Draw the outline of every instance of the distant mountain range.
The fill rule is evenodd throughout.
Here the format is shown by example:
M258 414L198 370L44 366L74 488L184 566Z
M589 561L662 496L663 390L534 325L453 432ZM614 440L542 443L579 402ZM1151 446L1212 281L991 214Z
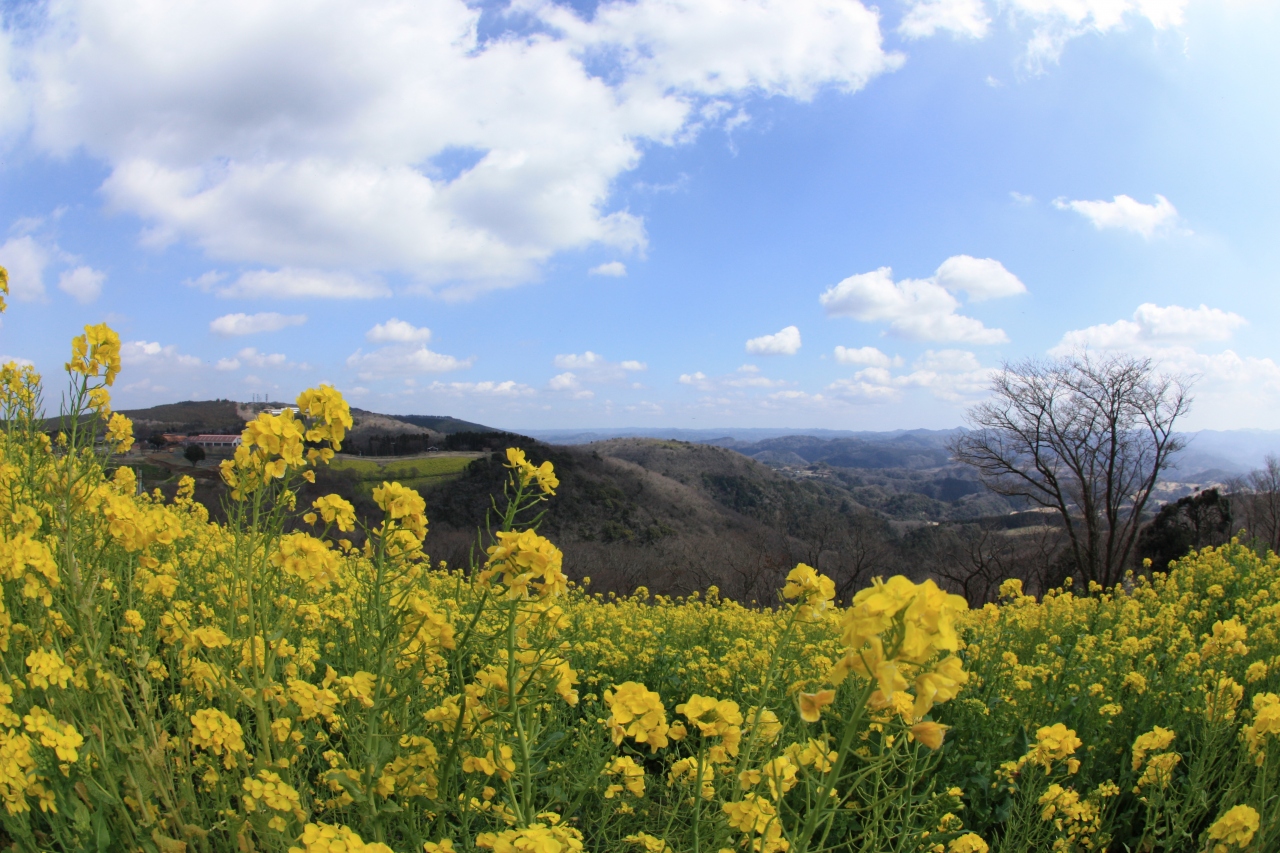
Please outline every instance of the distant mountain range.
M709 429L657 428L515 430L519 434L553 445L579 445L621 438L665 439L725 447L776 467L821 464L841 468L924 470L949 466L946 445L962 428L938 430L918 429L875 431L725 427ZM1205 430L1189 434L1189 446L1179 457L1173 479L1214 480L1240 475L1263 465L1268 454L1280 456L1280 430ZM234 432L262 407L218 400L179 402L123 412L134 420L139 438L151 432ZM503 430L445 415L385 415L354 408L357 434L365 431L446 435L468 432L494 434ZM264 404L273 408L288 404Z
M947 465L946 443L963 429L932 430L850 431L819 429L766 429L762 428L670 429L637 428L588 430L524 430L520 433L551 444L582 444L624 437L669 439L727 447L771 464L812 464L819 461L837 467L874 468L927 468ZM1188 434L1189 446L1178 456L1177 471L1180 476L1194 475L1198 479L1211 479L1200 475L1208 473L1226 477L1245 473L1263 465L1268 454L1280 456L1280 430L1251 430L1204 430Z
M729 439L748 443L783 437L804 436L822 439L843 439L890 440L905 436L915 436L925 440L937 439L940 447L948 438L961 430L957 428L945 430L918 429L885 431L858 431L825 429L727 428L710 429L654 428L592 429L576 430L513 430L519 433L552 444L582 444L616 438L651 438L686 441L691 443L722 444L722 440Z

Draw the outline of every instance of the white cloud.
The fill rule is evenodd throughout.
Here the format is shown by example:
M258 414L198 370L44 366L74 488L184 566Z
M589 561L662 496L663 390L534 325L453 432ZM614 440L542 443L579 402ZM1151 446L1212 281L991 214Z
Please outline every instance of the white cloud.
M42 300L45 296L45 287L43 279L44 270L50 259L50 252L30 236L13 237L0 246L0 266L6 267L9 275L10 292L13 298L20 301L31 301Z
M215 270L210 270L193 279L187 279L182 282L183 285L194 288L206 293L212 292L215 286L226 278L226 274Z
M1144 19L1157 30L1181 25L1185 8L1190 0L1007 0L1007 6L1014 15L1031 23L1034 29L1026 49L1026 63L1033 71L1041 71L1047 63L1057 63L1067 42L1088 32L1104 33L1125 27L1127 17Z
M7 355L0 355L0 365L7 365L11 363L16 363L19 367L28 366L34 366L34 362L23 357Z
M815 403L822 403L827 399L820 394L811 394L807 392L796 390L787 390L771 393L768 399L790 402Z
M376 325L366 333L366 339L375 343L424 343L430 340L431 334L430 329L423 327L416 327L407 322L393 318L384 323Z
M1130 231L1141 235L1147 239L1171 232L1178 220L1178 214L1173 205L1162 195L1156 194L1156 203L1151 205L1143 204L1124 194L1115 196L1113 201L1073 201L1060 198L1053 201L1056 208L1063 210L1073 210L1091 221L1096 229L1118 229Z
M783 380L779 380L757 375L748 374L728 377L720 380L720 385L725 387L744 388L767 388L784 387L792 383Z
M625 276L627 272L625 264L619 261L606 262L592 268L588 271L590 275L599 275L615 277L620 277Z
M241 349L237 354L237 358L241 364L257 369L268 368L281 368L294 366L283 353L263 353L253 347Z
M982 367L974 353L962 350L947 349L938 351L928 350L914 361L911 372L895 375L885 366L872 366L859 371L851 378L838 380L828 386L828 390L837 396L852 400L872 402L896 402L902 399L904 391L914 388L922 389L939 399L954 403L972 402L986 393L997 369Z
M678 383L692 386L701 390L710 390L714 387L704 372L698 371L691 374L681 374L678 379Z
M121 359L124 367L162 367L177 366L187 368L199 367L202 363L199 358L180 353L176 345L163 345L158 342L132 341L121 343Z
M746 351L753 354L762 355L794 355L801 348L801 336L797 327L793 325L785 328L774 334L770 334L750 339L746 343Z
M1151 303L1144 303L1135 310L1134 319L1143 330L1144 335L1154 340L1227 340L1233 335L1235 330L1247 324L1245 318L1233 312L1228 312L1201 304L1198 308L1189 308L1173 305L1161 307Z
M569 385L562 388L556 388L557 379L562 383L572 382L575 389L582 382L599 384L606 383L619 383L627 380L628 374L647 370L647 364L637 360L625 360L617 363L609 361L603 356L589 350L581 354L564 354L556 355L553 360L554 366L566 372L552 379L550 386L554 390L569 390Z
M304 269L286 268L272 271L262 270L243 273L234 283L218 289L217 294L224 298L262 298L289 299L297 298L366 299L390 296L390 290L377 279L363 278L347 273Z
M102 286L106 278L106 274L87 266L79 266L73 269L63 272L59 280L58 287L82 304L87 304L96 300L101 293Z
M389 375L402 374L440 373L469 368L474 360L470 358L463 360L453 356L437 353L422 345L403 344L383 347L368 353L358 350L347 358L347 365L357 371L360 378L367 380Z
M1240 429L1245 428L1273 428L1280 415L1280 366L1273 358L1242 355L1231 349L1205 353L1197 347L1208 343L1226 341L1246 322L1240 315L1201 305L1197 308L1148 304L1140 305L1130 319L1067 332L1049 354L1056 357L1086 349L1097 352L1118 352L1151 359L1158 370L1196 380L1192 389L1195 400L1186 428Z
M426 390L434 392L463 396L517 397L534 395L538 392L529 386L510 380L496 382L492 381L444 383L437 381L428 386Z
M286 315L274 312L262 312L253 314L237 313L223 315L210 322L210 329L213 333L223 337L229 337L279 331L285 328L304 324L307 319L306 315Z
M1009 297L1027 292L1025 285L998 261L989 258L979 259L964 254L947 258L935 272L934 282L953 293L965 292L971 301L984 301L989 299Z
M589 399L595 396L594 390L584 389L580 379L574 372L566 371L551 378L548 383L548 388L553 391L571 393L574 398L583 399Z
M589 350L582 354L561 354L554 357L553 362L556 367L574 369L590 369L608 364L604 357Z
M1124 28L1133 21L1144 20L1157 30L1181 25L1188 0L999 0L995 5L1015 32L1027 32L1018 24L1025 24L1030 28L1025 49L1024 63L1034 72L1042 72L1046 65L1058 62L1065 45L1073 39L1088 33L1104 33ZM898 28L899 33L909 39L928 37L940 32L973 38L982 38L989 34L991 22L983 0L902 0L908 8Z
M1049 350L1050 355L1059 356L1084 349L1107 350L1143 351L1157 345L1229 340L1235 330L1248 323L1243 317L1237 314L1202 305L1197 308L1187 308L1174 305L1162 307L1151 303L1144 303L1135 310L1131 320L1120 320L1110 324L1102 324L1067 332L1056 346Z
M838 397L855 402L886 403L896 402L902 398L901 391L887 383L869 382L859 378L853 379L839 379L827 386L827 390L832 394Z
M576 390L582 386L575 374L571 372L566 372L552 377L548 384L551 390L560 391L565 391Z
M901 364L901 358L897 356L891 357L874 347L866 346L855 349L837 345L834 351L835 358L839 363L846 364L864 365L885 368Z
M689 385L701 391L708 392L724 388L745 389L759 388L763 389L784 387L790 385L789 381L773 379L763 376L757 366L745 363L733 373L717 377L709 377L701 371L690 374L681 374L678 380L680 384Z
M973 352L960 350L948 349L938 351L928 350L915 360L913 367L916 371L953 372L967 373L982 370L981 365Z
M895 284L890 267L848 277L822 294L819 299L829 316L848 316L863 322L885 322L894 333L915 340L957 342L982 345L1008 342L1007 336L1001 329L989 329L979 320L956 313L960 305L953 292L965 292L974 300L1007 296L1026 291L1021 282L996 261L961 255L946 259L931 279L907 279Z
M932 36L939 30L976 39L985 38L990 22L982 0L915 0L899 25L898 32L907 38L916 39Z
M883 49L878 12L855 0L644 0L600 3L586 20L560 2L517 0L506 14L461 0L333 0L320 6L298 0L232 0L214 5L128 0L63 0L24 17L23 32L1 31L0 59L23 74L0 73L1 133L29 132L32 147L57 155L83 149L110 170L101 190L111 207L143 218L149 243L189 240L214 258L269 267L403 273L426 288L452 282L471 289L529 280L551 254L594 244L641 252L647 243L642 219L612 202L615 181L638 165L648 147L686 143L707 126L743 120L746 100L766 95L808 100L827 87L852 93L902 62ZM377 295L383 288L366 284L360 295Z

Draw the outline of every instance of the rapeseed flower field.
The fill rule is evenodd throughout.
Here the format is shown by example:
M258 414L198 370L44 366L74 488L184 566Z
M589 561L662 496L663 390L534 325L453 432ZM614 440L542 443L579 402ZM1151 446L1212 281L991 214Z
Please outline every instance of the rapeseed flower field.
M120 370L118 336L102 324L73 341L60 433L45 432L42 378L12 363L0 369L0 841L18 850L460 853L879 851L970 853L1029 851L1276 851L1280 845L1280 559L1230 543L1109 589L1057 589L1037 601L1009 581L998 604L974 610L930 581L891 577L836 603L832 581L802 563L791 572L773 608L747 608L710 591L684 599L599 596L564 576L559 549L537 532L538 511L560 488L553 468L509 449L507 503L496 506L467 567L432 562L423 498L394 481L373 490L384 517L353 544L358 521L351 505L334 495L301 506L295 489L339 450L352 418L339 392L323 385L298 396L299 415L258 416L221 472L229 488L228 522L213 524L185 481L174 500L139 492L131 470L110 460L133 442L129 421L111 410L110 389Z

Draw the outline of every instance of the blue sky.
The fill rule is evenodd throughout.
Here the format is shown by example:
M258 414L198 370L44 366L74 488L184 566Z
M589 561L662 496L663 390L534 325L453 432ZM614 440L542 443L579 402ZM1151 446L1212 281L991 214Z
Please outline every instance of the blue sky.
M1003 361L1088 350L1130 352L1197 379L1191 428L1276 427L1280 420L1280 371L1272 326L1280 311L1280 170L1275 153L1280 137L1280 9L1266 0L891 0L878 8L846 0L652 0L604 3L502 2L181 2L0 2L0 257L14 288L0 331L0 355L34 361L54 388L72 336L86 323L109 321L127 343L117 407L216 397L285 399L323 380L337 385L355 406L392 413L449 414L507 428L717 426L871 429L956 426Z

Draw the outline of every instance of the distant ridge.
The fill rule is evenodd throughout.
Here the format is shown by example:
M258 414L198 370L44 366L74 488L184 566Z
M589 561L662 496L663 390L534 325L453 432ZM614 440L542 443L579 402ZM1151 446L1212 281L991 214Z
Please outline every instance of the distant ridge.
M468 432L489 433L506 432L495 428L447 416L413 415L385 415L387 417L440 433L449 434Z
M576 445L621 438L645 438L675 440L727 447L753 456L757 453L792 452L796 447L768 446L780 439L812 439L811 444L847 442L853 440L875 444L900 444L907 442L942 451L951 437L965 430L961 427L937 430L923 429L904 429L884 431L856 431L850 430L723 427L707 429L661 428L619 428L571 430L521 430L520 433L550 444ZM1239 475L1263 466L1268 455L1280 456L1280 430L1243 429L1239 430L1204 430L1186 433L1188 447L1175 458L1176 470L1183 475L1199 472L1197 479ZM812 461L826 454L820 452L799 454ZM782 463L782 458L766 457L760 460Z
M775 438L806 436L822 439L840 439L855 438L867 440L891 440L911 436L943 442L962 428L938 430L920 429L904 429L888 431L853 431L849 430L777 428L736 428L726 427L705 429L667 428L636 428L564 430L514 430L519 433L552 444L583 444L617 438L650 438L687 441L694 443L719 443L723 440L754 442Z
M130 418L139 430L139 436L154 432L194 433L199 432L219 433L240 432L247 420L263 409L278 408L290 406L289 402L246 404L223 399L204 401L184 401L162 404L146 408L122 410L122 414ZM353 407L353 416L370 420L374 428L395 431L393 421L418 429L447 435L466 432L483 433L499 433L503 430L449 416L431 415L386 415Z

